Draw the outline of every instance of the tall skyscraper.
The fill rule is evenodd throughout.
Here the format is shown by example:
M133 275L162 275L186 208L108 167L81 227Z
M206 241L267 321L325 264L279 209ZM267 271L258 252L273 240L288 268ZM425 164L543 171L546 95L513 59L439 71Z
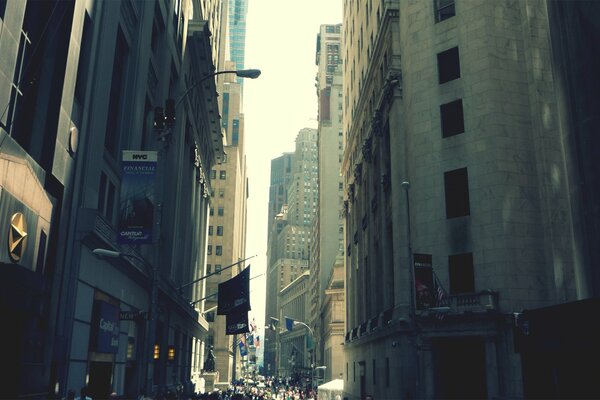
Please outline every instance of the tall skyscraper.
M241 111L241 89L231 74L225 80L221 92L222 127L227 143L225 147L226 160L211 171L214 195L211 204L207 266L207 273L217 272L226 267L246 258L246 236L247 214L248 180L246 174L246 159L244 149L243 115ZM214 310L209 312L209 338L214 350L215 360L215 368L219 373L219 382L226 383L238 376L236 372L240 360L235 335L226 335L225 315L217 315ZM219 284L238 274L246 264L244 263L207 278L207 294L216 293ZM205 309L211 309L218 305L216 296L206 300Z
M324 375L327 380L333 377L338 377L344 367L343 362L343 348L341 344L343 340L343 298L336 294L336 300L326 298L331 291L327 291L334 268L343 269L344 257L344 218L341 212L343 201L343 179L340 172L343 153L342 114L342 48L341 24L321 25L317 40L316 56L317 70L318 130L319 134L318 147L318 168L319 198L313 229L314 244L311 249L310 266L310 288L311 300L310 323L315 333L318 365L325 365ZM324 305L331 305L337 301L336 305L324 311Z
M228 0L229 2L228 6L229 10L228 19L228 27L230 59L235 63L235 69L244 69L245 63L246 24L248 8L248 0ZM243 79L238 77L237 82L243 87Z
M317 130L310 128L303 128L299 133L296 139L296 147L292 157L287 158L287 154L278 159L283 160L293 160L289 173L290 177L289 184L285 190L288 203L283 205L271 224L270 240L268 246L267 287L266 310L265 320L268 324L272 317L282 321L281 306L279 295L281 290L308 271L308 263L310 248L312 244L311 236L313 220L318 199L318 193ZM280 345L276 341L277 335L273 332L267 332L264 361L267 373L276 374L281 362L281 354L278 350ZM286 162L279 162L273 161L272 165L284 169L284 176L288 174ZM302 321L306 322L308 314L302 316ZM279 197L279 190L270 193ZM272 172L272 177L280 174Z

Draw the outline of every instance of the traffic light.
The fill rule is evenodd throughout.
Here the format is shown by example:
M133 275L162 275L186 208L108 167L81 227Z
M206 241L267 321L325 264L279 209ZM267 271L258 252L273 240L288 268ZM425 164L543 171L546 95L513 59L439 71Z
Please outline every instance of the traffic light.
M172 125L174 124L176 119L175 110L175 100L173 99L167 99L166 101L165 114L164 119L168 125Z
M164 129L165 127L165 118L162 107L156 107L154 110L154 128L157 129Z

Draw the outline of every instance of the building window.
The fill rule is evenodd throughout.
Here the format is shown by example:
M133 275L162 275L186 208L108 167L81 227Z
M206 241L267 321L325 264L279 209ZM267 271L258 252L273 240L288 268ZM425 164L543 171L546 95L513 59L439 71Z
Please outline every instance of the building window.
M435 22L440 22L449 18L455 15L455 0L434 0L435 18Z
M223 236L223 226L217 226L217 236Z
M390 385L390 367L389 358L386 357L385 377L386 381L386 387L389 387Z
M446 207L446 214L447 218L452 218L469 215L470 213L468 179L467 168L461 168L444 173L445 197Z
M207 264L207 266L206 273L209 274L212 272L212 268L211 264Z
M449 103L443 104L440 107L442 133L442 137L444 138L459 134L464 132L464 120L462 98Z
M220 174L219 176L220 180L225 180L226 178L226 171L224 170L220 170Z
M219 190L218 194L219 198L224 198L224 194L225 190L223 189L219 189Z
M221 256L222 254L222 247L221 245L217 245L216 247L216 251L215 252L216 256Z
M451 255L448 257L449 269L449 274L450 294L465 293L471 293L475 292L474 271L472 253L465 253L463 254Z
M440 84L459 78L460 78L460 69L459 54L458 47L452 48L437 54L439 81Z
M111 223L113 223L114 206L115 202L116 191L116 187L103 171L101 173L99 191L98 205L98 209L99 213L105 217Z
M218 216L224 216L224 207L218 207Z
M216 264L215 267L215 272L216 274L220 274L222 269L222 266L220 264Z
M214 209L212 206L209 211L209 215L212 216L214 216Z
M209 236L212 236L213 234L213 226L209 226L209 230L208 232Z
M239 137L239 120L237 119L233 119L232 136L232 145L236 146L238 145Z
M212 255L212 245L208 245L207 251L207 255Z
M376 361L374 358L372 361L372 375L373 385L376 385Z
M104 146L113 157L117 156L119 145L120 120L121 116L125 114L123 96L127 79L126 75L127 71L128 46L122 30L118 28L112 73L112 78L107 116Z
M211 170L210 175L211 180L215 180L216 178L216 170L212 169L214 170Z

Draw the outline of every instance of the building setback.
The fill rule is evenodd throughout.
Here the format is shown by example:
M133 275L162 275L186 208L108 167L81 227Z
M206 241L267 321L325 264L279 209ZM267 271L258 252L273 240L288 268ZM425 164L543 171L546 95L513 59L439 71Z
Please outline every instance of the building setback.
M575 355L592 363L599 350L587 332L600 333L598 323L586 315L599 304L586 298L597 296L598 278L591 259L597 250L590 243L597 235L597 207L589 202L597 193L598 168L586 150L592 142L589 120L594 118L587 105L597 103L598 79L594 76L584 87L577 77L599 62L584 49L598 49L598 6L592 2L530 0L514 2L442 0L417 2L345 0L344 5L344 131L346 146L342 170L346 189L346 317L344 389L349 398L494 398L599 396L587 364L570 362ZM580 322L580 327L574 330L553 328L553 324ZM543 339L561 343L551 350Z

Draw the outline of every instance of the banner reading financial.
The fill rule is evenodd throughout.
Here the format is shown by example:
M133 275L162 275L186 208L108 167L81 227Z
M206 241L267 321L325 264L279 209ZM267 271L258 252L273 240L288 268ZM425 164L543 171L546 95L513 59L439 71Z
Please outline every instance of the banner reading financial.
M122 154L122 173L120 199L120 207L118 241L121 244L151 244L153 239L152 232L154 212L156 173L158 156L156 151L130 151L124 150Z

